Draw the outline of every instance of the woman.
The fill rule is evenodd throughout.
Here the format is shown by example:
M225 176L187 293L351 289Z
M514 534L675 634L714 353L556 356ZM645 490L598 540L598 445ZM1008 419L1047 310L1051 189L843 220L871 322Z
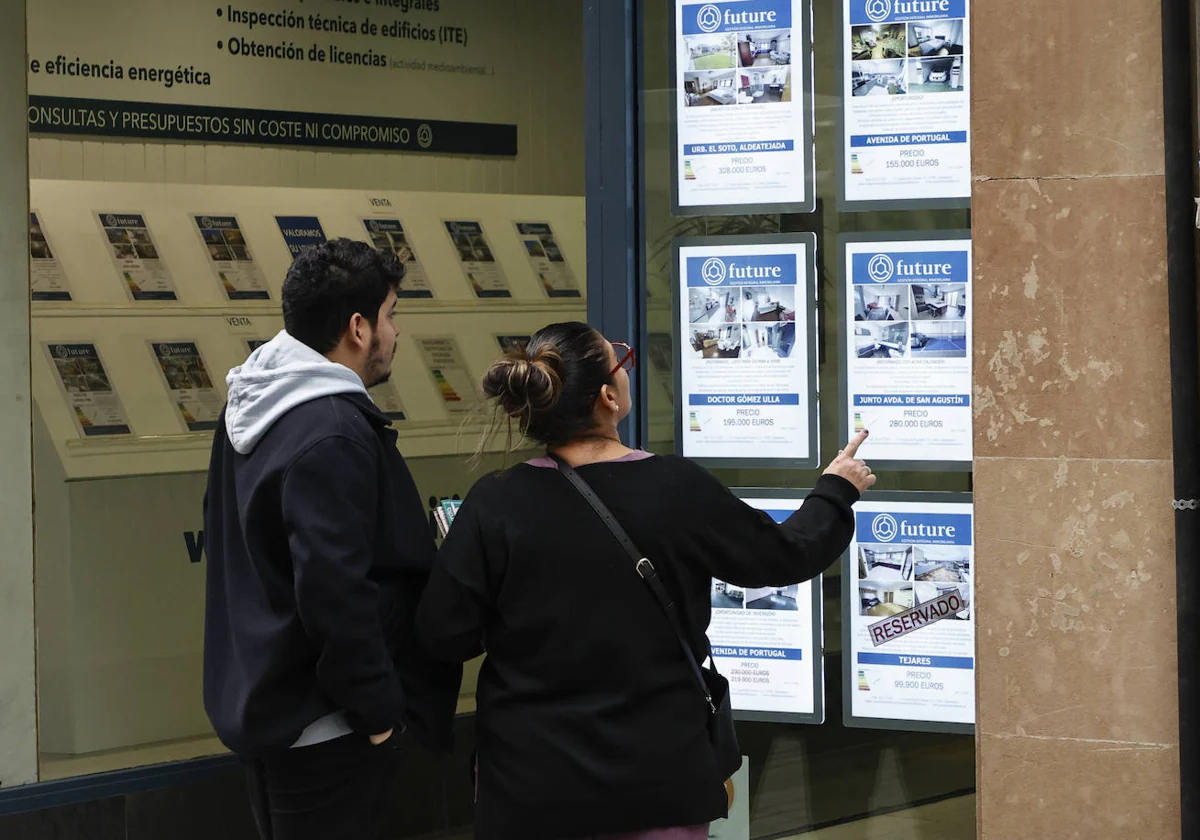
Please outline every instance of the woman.
M706 838L709 821L726 816L726 791L708 740L709 710L658 602L595 511L546 456L479 480L464 502L441 550L418 614L419 633L432 655L458 663L487 652L478 685L476 836L485 840L551 840L604 837L685 840ZM853 533L852 505L875 478L854 453L865 432L835 459L799 511L781 526L736 498L712 475L684 458L655 456L624 447L616 428L629 411L633 350L578 322L546 326L524 347L511 348L485 375L484 390L519 431L577 469L657 570L675 600L698 662L707 658L711 578L746 587L794 584L815 577L845 550Z

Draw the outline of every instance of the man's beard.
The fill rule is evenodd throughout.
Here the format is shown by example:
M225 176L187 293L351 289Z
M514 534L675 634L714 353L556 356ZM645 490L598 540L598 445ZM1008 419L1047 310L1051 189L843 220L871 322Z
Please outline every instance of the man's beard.
M383 358L380 349L381 343L377 333L373 335L369 351L367 370L367 380L366 387L369 389L389 381L391 376L391 360ZM393 346L392 357L394 357L397 347Z

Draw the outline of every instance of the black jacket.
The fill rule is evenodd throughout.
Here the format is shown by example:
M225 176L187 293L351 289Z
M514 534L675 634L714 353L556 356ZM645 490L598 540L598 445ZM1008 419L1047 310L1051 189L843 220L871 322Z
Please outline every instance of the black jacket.
M547 840L705 823L726 815L727 798L706 732L709 713L665 616L631 561L584 498L556 470L521 464L505 473L476 482L445 540L419 612L418 625L425 646L449 661L465 661L487 650L478 685L477 740L479 776L476 836L488 840ZM647 460L586 465L578 470L656 568L676 603L698 661L707 658L712 577L748 587L798 583L818 575L845 551L854 530L852 506L859 496L852 484L835 476L822 476L800 509L781 526L737 498L707 471L680 457L655 457Z
M414 638L414 616L434 560L435 547L416 487L396 445L397 435L365 394L324 396L296 406L278 418L247 455L238 454L230 443L223 414L214 440L204 514L208 567L204 662L204 703L220 740L235 753L251 754L289 747L309 724L335 711L345 711L355 732L372 734L407 725L418 740L435 749L449 747L462 667L433 662L420 654Z

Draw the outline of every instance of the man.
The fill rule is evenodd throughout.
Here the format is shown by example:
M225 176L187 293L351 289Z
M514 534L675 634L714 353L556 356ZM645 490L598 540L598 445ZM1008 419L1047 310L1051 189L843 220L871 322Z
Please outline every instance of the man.
M392 320L404 269L392 254L381 254L363 243L338 239L302 252L291 267L282 290L285 329L227 376L229 399L213 444L204 514L208 560L203 701L220 740L246 761L254 816L264 840L351 838L369 840L380 835L402 744L410 737L432 749L448 748L461 670L424 659L414 639L413 619L436 552L414 481L396 447L396 435L366 390L389 379L398 331Z

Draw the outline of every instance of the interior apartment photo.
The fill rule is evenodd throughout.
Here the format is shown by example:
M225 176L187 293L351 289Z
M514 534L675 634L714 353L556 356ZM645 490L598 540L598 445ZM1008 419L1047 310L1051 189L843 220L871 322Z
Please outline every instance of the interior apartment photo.
M905 61L901 59L890 60L858 61L852 63L851 72L851 92L854 97L871 96L881 97L886 96L903 95L909 92L909 80L904 67Z
M735 359L740 357L742 350L741 325L736 324L719 328L699 329L692 330L690 342L695 358L712 359Z
M738 36L737 47L739 66L743 68L789 65L791 61L791 29L770 31L758 31L742 33Z
M941 284L912 285L911 290L915 320L960 320L965 318L967 305L967 284Z
M858 578L880 581L912 581L915 564L923 558L922 548L904 545L870 545L860 544L858 550Z
M689 107L727 105L734 105L737 101L736 75L734 71L718 70L706 70L704 71L689 71L684 73L684 103Z
M740 320L747 322L795 321L795 286L752 286L738 288L737 293L740 311Z
M915 606L913 583L908 581L886 581L865 579L858 582L861 615L876 618L883 618L896 615Z
M689 289L689 322L694 325L720 326L727 323L732 323L738 321L738 290L731 288L719 289L705 287Z
M789 67L763 69L751 69L739 71L740 82L738 97L738 104L772 104L792 102L791 75Z
M934 321L914 323L910 336L910 351L913 357L934 358L965 358L967 354L966 321L958 321Z
M744 594L746 609L757 610L798 611L799 607L797 600L800 588L797 584L784 587L768 587L747 589Z
M876 24L851 27L850 55L853 61L863 61L887 59L901 59L907 56L908 42L908 32L904 23L896 24Z
M855 286L854 291L855 321L904 321L911 320L911 300L908 288L903 286L887 286L879 287Z
M733 609L742 610L745 604L745 589L714 579L711 588L711 607L715 609Z
M962 77L965 67L962 20L943 20L937 21L915 22L908 24L909 92L915 94L956 92L962 89Z
M908 355L910 327L909 322L855 322L854 329L856 354L859 359L874 358L902 358Z
M758 359L789 358L795 343L795 322L783 322L781 323L756 323L742 325L742 334L743 358Z
M687 37L686 44L689 54L689 71L732 69L737 66L736 52L737 48L737 36L732 32L722 34L706 35Z

